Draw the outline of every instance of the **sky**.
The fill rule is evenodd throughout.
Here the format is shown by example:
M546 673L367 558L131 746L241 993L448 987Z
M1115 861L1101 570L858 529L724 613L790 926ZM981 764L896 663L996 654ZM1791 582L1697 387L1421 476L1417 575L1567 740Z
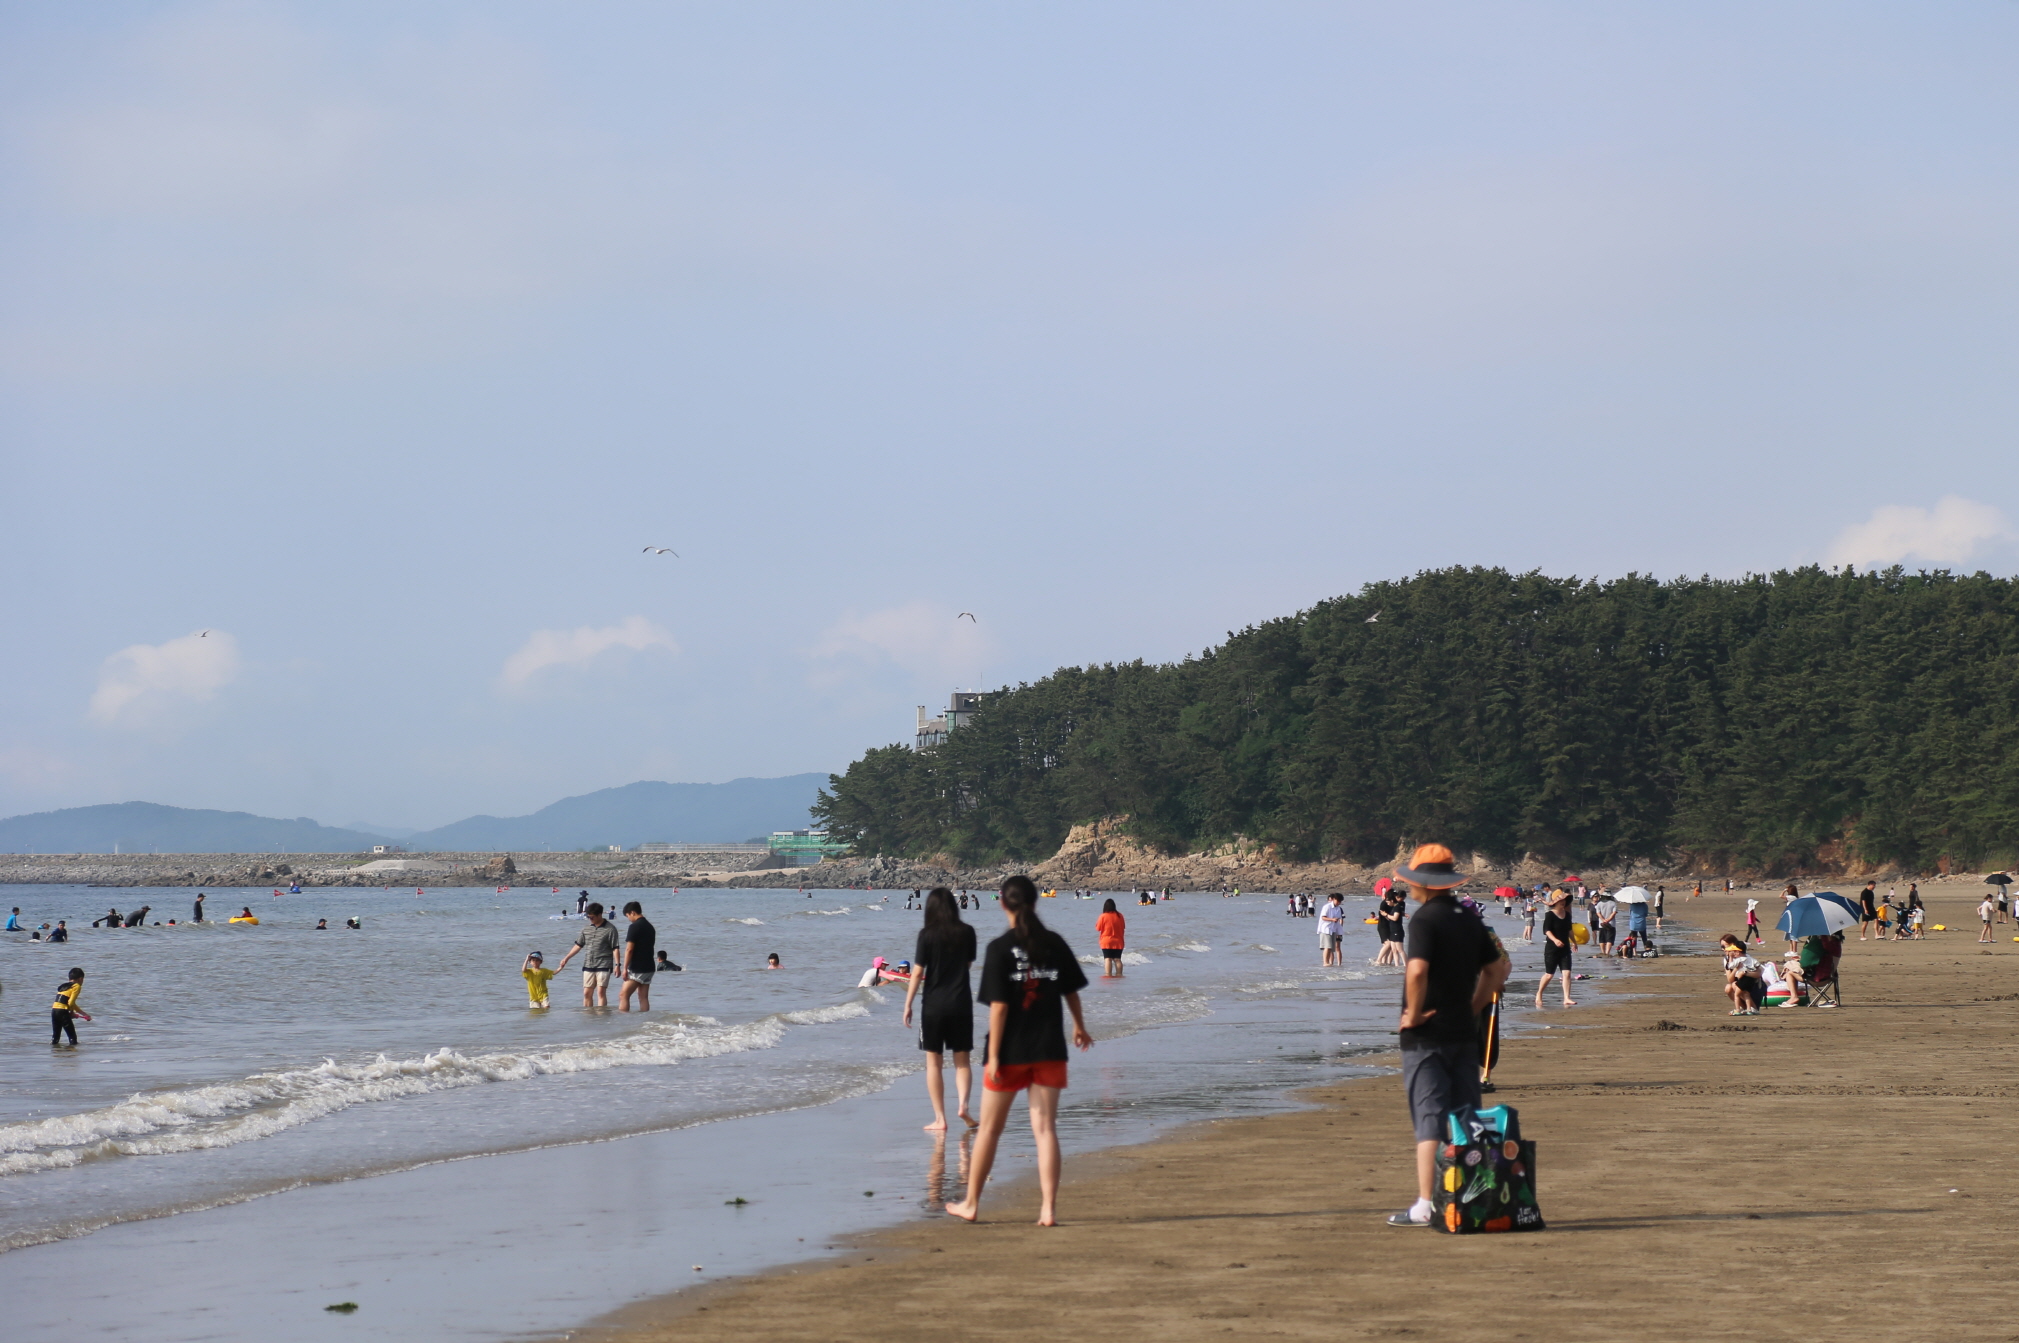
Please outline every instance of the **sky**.
M0 547L0 815L125 799L404 827L527 810L600 786L841 770L866 748L909 739L919 705L1089 662L1174 659L1366 583L1458 563L1583 576L1741 574L1804 564L2017 570L2019 304L2019 6L1811 4L918 4L144 3L0 8Z

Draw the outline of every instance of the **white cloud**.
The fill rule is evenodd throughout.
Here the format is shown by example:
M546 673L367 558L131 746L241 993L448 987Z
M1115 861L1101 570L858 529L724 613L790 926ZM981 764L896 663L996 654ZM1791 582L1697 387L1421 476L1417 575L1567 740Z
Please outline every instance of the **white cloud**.
M1885 566L1912 558L1930 564L1955 565L1969 561L1987 545L2011 538L2013 533L1999 509L1951 495L1943 498L1931 509L1897 505L1878 507L1868 521L1846 528L1833 543L1826 558L1830 565Z
M548 668L585 665L613 649L640 651L659 647L675 654L680 649L670 633L642 616L633 616L618 624L600 628L583 626L572 630L538 630L504 662L499 679L506 688L521 688L533 677Z
M930 680L977 685L996 644L975 620L963 619L954 610L918 601L864 614L851 613L823 631L809 655L818 663L826 664L815 680L829 683L839 678L846 664L892 665Z
M106 725L133 725L150 721L177 705L208 700L238 676L240 661L234 637L216 629L154 645L135 644L109 656L101 668L98 685L87 710L91 719Z

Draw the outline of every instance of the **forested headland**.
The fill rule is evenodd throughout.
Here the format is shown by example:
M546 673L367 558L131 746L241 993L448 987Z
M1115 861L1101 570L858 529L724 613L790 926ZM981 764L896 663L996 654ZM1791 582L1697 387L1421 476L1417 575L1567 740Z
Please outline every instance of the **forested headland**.
M1438 840L1503 861L1527 854L1575 865L1683 857L1703 866L1775 873L1848 860L1918 871L2007 860L2019 846L2019 579L1930 573L1829 571L1814 567L1735 580L1566 579L1477 568L1425 572L1231 634L1223 645L1177 664L1077 666L997 694L943 745L921 752L897 745L869 751L820 794L815 819L862 852L985 863L1050 857L1074 823L1121 815L1138 841L1174 853L1237 839L1274 844L1287 859L1383 861L1404 841Z

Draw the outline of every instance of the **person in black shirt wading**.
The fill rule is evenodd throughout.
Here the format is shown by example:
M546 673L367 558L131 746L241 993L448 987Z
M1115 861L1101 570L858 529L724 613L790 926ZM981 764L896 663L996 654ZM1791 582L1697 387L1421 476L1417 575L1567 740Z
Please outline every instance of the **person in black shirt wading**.
M644 917L641 902L631 901L623 906L622 912L627 921L621 961L617 967L621 973L619 1010L629 1012L635 994L640 1012L649 1011L650 987L657 967L654 961L656 930L653 924Z
M976 955L976 931L960 919L954 895L948 888L936 887L925 897L923 927L916 940L911 977L907 983L903 1020L908 1028L913 1020L914 1001L922 995L919 1048L927 1053L925 1079L935 1121L925 1126L927 1131L944 1131L947 1127L941 1053L952 1051L958 1097L958 1117L972 1128L979 1122L971 1115L973 1013L968 974Z
M1399 1024L1404 1078L1416 1140L1418 1198L1410 1209L1389 1216L1391 1226L1430 1226L1435 1158L1445 1114L1458 1107L1480 1105L1481 1062L1477 1026L1479 1015L1500 990L1511 967L1507 957L1480 917L1460 907L1450 891L1465 881L1449 848L1435 844L1419 846L1408 864L1395 871L1421 905L1407 925L1404 1000Z
M1016 1092L1027 1089L1030 1118L1037 1152L1041 1195L1040 1226L1054 1226L1062 1160L1055 1125L1060 1091L1067 1086L1067 1053L1062 1007L1073 1017L1072 1042L1084 1051L1095 1042L1084 1026L1078 991L1089 983L1065 940L1044 927L1035 914L1037 890L1028 878L1018 874L1003 881L999 902L1012 930L988 944L977 999L990 1007L981 1120L971 1161L967 1197L945 1207L950 1216L977 1221L980 1199Z

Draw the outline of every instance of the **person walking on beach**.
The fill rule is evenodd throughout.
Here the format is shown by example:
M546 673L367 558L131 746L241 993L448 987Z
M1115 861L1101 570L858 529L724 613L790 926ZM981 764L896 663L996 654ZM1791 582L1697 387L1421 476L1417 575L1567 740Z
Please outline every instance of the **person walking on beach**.
M67 1034L70 1047L75 1048L78 1042L74 1024L75 1018L88 1022L93 1019L78 1006L85 975L84 969L73 966L68 972L68 979L58 990L52 1005L52 1048L59 1047ZM59 940L52 935L51 941Z
M1533 943L1538 905L1537 897L1531 894L1525 898L1522 910L1524 926L1521 940L1526 943Z
M649 993L656 967L653 959L656 942L656 928L644 917L640 901L629 901L623 907L622 912L627 922L622 950L622 962L619 967L621 984L619 1011L631 1011L631 1001L635 993L639 1012L649 1011Z
M1993 939L1992 932L1995 906L1991 896L1987 893L1978 907L1981 925L1979 943L1990 943Z
M1318 931L1321 948L1321 964L1325 966L1343 966L1343 939L1346 917L1340 893L1334 892L1329 895L1318 916Z
M1467 878L1457 870L1454 854L1442 844L1419 845L1408 863L1395 871L1420 906L1408 922L1403 1005L1399 1023L1404 1081L1416 1142L1417 1199L1409 1209L1389 1215L1390 1226L1429 1226L1435 1161L1445 1114L1458 1107L1480 1105L1482 1069L1479 1029L1481 1016L1504 984L1511 964L1481 917L1462 908L1451 892Z
M1103 977L1123 977L1122 955L1125 949L1125 919L1119 912L1114 898L1105 899L1102 912L1096 920L1096 929L1103 960Z
M1085 1051L1095 1042L1085 1028L1078 991L1089 983L1065 940L1043 926L1036 915L1036 887L1020 873L1003 881L999 902L1011 930L988 944L977 998L990 1006L981 1121L970 1163L968 1191L962 1201L945 1204L948 1215L970 1222L978 1219L981 1198L1016 1092L1025 1090L1036 1149L1041 1201L1038 1225L1057 1225L1056 1201L1063 1161L1055 1128L1059 1095L1068 1083L1064 1010L1073 1019L1072 1044Z
M607 1008L607 989L614 968L617 943L617 932L603 917L603 906L598 902L590 902L584 912L590 925L579 933L573 945L555 968L557 975L579 951L583 953L583 1006Z
M1757 912L1758 900L1749 898L1746 907L1746 930L1745 939L1748 943L1763 942Z
M1560 974L1563 1006L1576 1006L1571 994L1573 952L1572 923L1569 912L1571 898L1568 890L1559 890L1551 894L1548 911L1543 920L1544 954L1544 973L1537 987L1534 1006L1539 1010L1543 1005L1543 995L1552 978Z
M1878 913L1875 881L1867 881L1860 897L1860 941L1866 940L1868 933L1873 932L1878 919Z
M1653 927L1656 932L1661 931L1665 912L1665 887L1658 885L1655 889L1652 905Z
M957 902L948 887L934 887L923 900L923 925L917 938L902 1018L905 1026L912 1026L915 1001L919 1007L919 1049L926 1053L925 1081L935 1117L925 1130L940 1133L948 1128L944 1096L943 1053L952 1052L960 1120L973 1128L978 1122L971 1114L973 1026L973 1001L969 986L969 971L976 957L977 941L974 929L960 918Z
M1599 891L1590 907L1597 925L1596 931L1600 954L1607 957L1613 954L1616 937L1616 919L1619 906L1607 892Z

